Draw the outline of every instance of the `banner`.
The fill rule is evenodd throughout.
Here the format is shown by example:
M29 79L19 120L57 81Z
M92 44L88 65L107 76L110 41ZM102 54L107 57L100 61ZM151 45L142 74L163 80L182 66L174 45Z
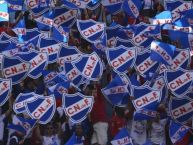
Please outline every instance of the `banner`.
M156 110L161 100L161 92L160 90L156 90L149 87L150 86L145 86L135 87L134 85L132 93L131 97L132 96L136 97L135 98L132 102L136 110L143 109Z
M12 90L12 83L10 79L4 79L0 78L0 106L3 106L9 98L9 96Z
M192 71L186 70L179 68L181 69L179 69L175 71L170 70L166 70L164 74L167 86L168 86L168 88L171 92L173 94L177 97L179 98L183 98L185 94L186 95L188 93L191 86L192 85L193 73Z
M137 52L136 47L128 47L130 48L121 45L120 46L113 48L107 50L106 53L107 59L110 66L112 66L116 73L117 72L118 74L123 73L127 73L129 68L132 68L134 66L136 58Z
M46 67L48 63L48 58L47 53L39 52L33 50L33 51L28 52L24 53L21 53L16 56L18 56L22 59L26 61L31 63L31 65L30 69L28 73L28 76L34 79L35 79L39 78L42 74L42 72Z
M36 119L41 124L46 124L51 121L51 120L54 115L56 108L56 104L55 100L53 96L38 96L37 98L32 101L25 102L27 103L25 104L27 112L32 119Z
M174 54L174 52L176 48L174 45L172 45L165 43L157 41L153 41L151 44L151 53L150 57L153 61L157 61L166 65L171 65L172 61L172 58Z
M12 84L14 85L19 83L26 78L30 69L31 65L30 63L23 60L18 57L12 57L10 58L5 56L3 57L2 68L2 73L5 78L10 79L12 80Z
M85 96L78 92L79 93L71 94L64 94L63 99L63 106L65 113L73 123L79 123L83 121L85 119L86 119L88 113L92 110L92 105L93 107L94 100L93 96Z
M103 66L101 60L95 52L91 53L93 54L82 55L79 59L80 60L74 61L72 62L73 66L81 72L82 76L90 80L97 80L102 76L103 70Z
M13 109L16 114L19 114L25 112L26 110L25 106L26 102L34 101L38 96L38 95L33 92L29 93L20 93L15 100L14 104L13 105Z
M83 38L90 42L91 43L95 43L99 41L101 41L99 40L103 38L102 37L104 34L105 24L103 23L98 22L91 19L87 20L77 20L77 26L79 31Z
M192 120L193 112L193 100L188 99L190 98L185 97L181 98L172 98L169 103L169 111L172 118L173 119L178 122L182 124L186 124L187 122Z

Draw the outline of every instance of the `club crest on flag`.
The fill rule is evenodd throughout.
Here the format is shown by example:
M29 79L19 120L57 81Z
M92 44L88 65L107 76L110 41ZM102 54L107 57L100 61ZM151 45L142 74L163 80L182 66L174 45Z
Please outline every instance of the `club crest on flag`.
M178 70L174 71L170 70L166 70L164 74L166 82L167 85L169 90L170 90L172 94L179 98L181 98L188 93L190 88L192 84L193 76L193 72L189 70L185 70L180 68Z
M40 120L39 121L39 123L42 124L46 124L51 121L51 120L54 115L56 108L56 104L54 96L38 96L35 100L28 102L26 102L26 108L27 112L32 119Z
M171 11L172 15L173 22L174 21L175 21L179 19L181 15L180 16L180 12L188 10L192 8L192 2L183 1L179 0L176 0L172 1L165 1L165 6L164 6L166 10L167 10Z
M73 66L79 70L80 73L81 71L82 76L90 80L97 80L102 76L103 70L103 66L101 61L98 55L94 52L91 54L87 55L83 55L78 59L80 60L74 61L72 62Z
M122 45L119 46L114 48L112 48L107 50L106 53L108 61L108 62L113 68L117 73L127 73L129 68L132 68L134 65L137 53L136 48L137 47L130 47L128 48Z
M73 66L71 62L64 62L64 71L61 73L65 73L64 74L67 78L68 80L72 81L73 84L77 86L79 86L82 81L83 77L77 68Z
M0 78L0 106L3 106L6 102L8 99L12 89L12 83L10 79L4 79Z
M87 20L77 20L77 26L79 31L83 38L90 42L91 43L95 43L99 41L100 41L100 40L104 34L105 24L103 23L97 22L91 19Z
M5 1L1 1L0 4L1 9L0 12L0 21L9 21L9 17L8 8L8 3Z
M39 52L38 52L34 50L33 51L24 53L21 53L16 56L18 56L22 59L26 61L31 63L31 66L29 71L28 76L34 79L35 79L39 78L42 74L42 72L45 68L46 67L48 62L48 58L47 53Z
M38 95L33 92L29 93L20 93L17 97L13 105L13 109L16 114L18 114L22 113L26 111L25 104L27 102L28 102L32 101L36 99Z
M63 107L65 112L68 117L70 117L70 120L75 123L79 123L83 121L87 116L88 113L91 112L94 100L93 96L85 96L80 93L75 93L77 94L65 94L63 97Z
M189 64L190 60L190 50L188 49L176 49L173 56L172 62L170 68L170 69L174 70L178 70L179 68L186 69Z
M136 110L143 109L156 110L158 106L160 101L161 101L161 92L160 90L156 90L151 88L148 86L143 86L137 87L133 86L132 94L135 98L132 102Z
M150 76L149 75L149 73L153 72L157 72L157 71L159 67L159 63L155 61L151 60L150 55L150 50L147 50L145 51L140 54L138 54L136 59L135 66L136 69L140 74L141 75L144 77Z
M131 137L130 137L127 129L126 128L122 128L118 133L113 139L111 142L112 145L133 145Z
M193 100L186 97L182 98L174 98L174 97L170 100L169 105L169 111L172 118L173 119L178 122L182 124L185 124L192 119L193 113Z
M179 123L177 123L173 121L170 122L169 131L169 135L172 142L174 144L182 139L186 134L190 128L189 128L186 126L184 126Z
M121 9L122 8L123 0L117 0L113 1L109 0L104 0L101 2L103 6L107 9L110 14L114 14L118 13Z
M58 57L58 53L60 49L61 48L60 43L59 43L55 40L52 38L41 38L39 41L38 47L39 47L40 52L46 52L48 55L48 63L53 63L57 61Z
M57 7L54 9L53 20L53 24L57 26L57 27L62 26L62 27L66 27L70 28L76 21L78 14L78 9L76 8L68 7L64 5L64 6Z
M18 57L10 57L12 58L4 56L3 58L2 67L2 73L5 78L10 79L12 80L12 84L14 85L19 83L24 79L25 79L28 74L28 73L30 69L31 65L30 63L25 61Z
M71 62L77 59L81 56L81 52L76 48L78 47L72 46L68 46L70 47L62 45L61 49L59 50L58 59L58 64L62 67L63 67L65 62Z

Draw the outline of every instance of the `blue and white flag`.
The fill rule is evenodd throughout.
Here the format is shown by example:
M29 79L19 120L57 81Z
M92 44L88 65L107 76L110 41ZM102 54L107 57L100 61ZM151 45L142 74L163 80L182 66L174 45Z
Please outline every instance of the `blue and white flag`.
M162 63L166 65L171 65L172 61L172 58L174 54L174 52L176 48L174 45L172 45L162 42L157 41L153 41L151 44L151 53L150 58L154 61L158 61L156 62Z
M71 137L64 145L75 145L76 143L76 136L74 132L73 135Z
M117 47L121 45L129 48L130 47L134 47L135 45L133 41L131 40L126 40L116 37L115 47Z
M70 47L66 46L62 45L62 46L58 53L58 64L62 67L64 67L64 63L67 62L71 62L78 59L81 55L81 53L77 48L76 46L68 46Z
M26 0L26 5L29 9L30 12L35 16L39 16L48 11L49 11L49 7L40 7L40 5L39 0Z
M30 69L31 65L32 64L23 60L18 57L12 57L10 58L5 56L3 59L2 66L2 73L5 78L10 79L12 80L12 84L14 85L20 83L22 80L26 78Z
M57 61L58 57L58 53L60 49L61 48L60 43L59 43L55 40L52 38L41 38L39 41L38 47L41 53L42 52L46 52L48 55L48 63L53 63Z
M112 145L133 145L132 140L129 134L127 129L126 128L122 128L118 133L113 139L111 142Z
M180 12L188 10L192 8L192 2L188 1L190 2L185 1L187 2L179 0L175 0L173 1L166 1L165 4L165 9L169 11L171 11L172 15L173 22L179 19L180 19Z
M60 73L62 73L66 76L68 80L72 82L74 85L79 86L83 79L83 77L81 73L77 68L73 66L71 62L64 62L64 71Z
M54 115L56 109L56 105L55 98L52 96L38 96L35 100L27 102L26 103L26 108L27 112L32 119L39 120L37 121L41 124L46 124L51 121L51 120Z
M40 36L39 34L38 36L37 36L33 38L28 41L27 40L27 44L26 42L25 45L20 48L20 52L27 52L31 50L37 50L37 46Z
M23 127L26 131L27 134L31 133L30 132L30 130L31 132L36 123L36 120L32 119L25 118L18 116L17 115L18 121L19 119L18 125L24 126Z
M55 27L54 26L52 35L54 39L62 42L67 43L69 39L69 33L70 29L66 27L58 26L60 27Z
M18 23L14 28L15 29L11 29L19 36L26 35L26 30L25 23L24 19L21 19Z
M35 20L37 24L39 30L49 30L53 25L53 11L48 11L50 12L45 13L41 16L37 18L35 18Z
M68 90L70 86L70 82L69 81L67 82L62 82L48 88L49 92L49 94L53 94L55 97L56 98L62 98L63 94L67 94L68 92Z
M129 92L127 86L128 88L128 85L124 83L120 76L118 74L105 88L101 89L102 92L105 97L112 105L117 106L122 106L127 104L128 102L130 93ZM124 102L122 101L126 100L128 101Z
M76 8L69 7L71 8L64 6L59 6L61 7L56 7L54 10L53 26L54 25L58 26L56 27L63 26L61 27L66 27L70 28L76 21L78 14L78 9Z
M9 17L8 8L8 3L5 1L1 1L0 4L1 9L0 12L0 21L9 21Z
M173 94L177 97L179 98L183 98L190 90L189 90L192 84L193 76L193 71L187 70L186 70L179 68L178 70L174 71L170 70L166 70L164 75L165 77L166 83L168 87L168 88L171 92Z
M101 2L100 0L90 0L90 1L87 5L87 9L94 11L96 9L100 6Z
M134 36L132 39L135 44L135 45L139 46L143 46L145 48L149 46L154 39L152 37L148 37L147 34L149 32L151 32L157 29L157 25L151 25L143 23L140 23L135 26L136 28Z
M73 61L72 63L74 67L78 69L82 74L82 76L90 80L97 80L102 76L103 70L103 65L100 58L99 57L94 51L92 54L86 55L82 55L77 61Z
M3 106L6 102L7 101L12 90L12 83L10 79L4 79L0 78L0 106Z
M101 40L103 35L104 35L105 24L100 22L95 21L91 19L87 20L77 20L77 26L79 31L83 38L90 42L91 43L95 43Z
M136 69L140 74L141 75L144 77L149 77L150 72L151 73L153 73L157 72L157 71L159 67L159 63L155 61L153 61L150 57L150 52L151 51L147 50L145 51L140 54L138 54L136 59L135 66Z
M134 86L132 91L132 95L130 95L135 97L135 98L132 102L136 110L143 109L156 110L161 100L161 90L157 90L153 89L148 86L144 86L136 87Z
M0 40L3 41L7 41L8 40L12 42L17 42L17 37L11 36L4 32L1 32L0 36Z
M33 51L28 52L24 53L21 53L16 56L18 56L22 59L26 61L31 63L31 66L29 71L28 76L34 79L35 79L39 78L42 74L42 72L46 67L48 63L48 57L47 53L42 52L38 52L33 50Z
M109 49L106 51L106 55L108 60L109 65L112 66L115 71L115 72L120 73L127 73L129 68L132 68L134 66L136 58L137 52L136 47L130 47L128 48L124 46L120 45L120 46L113 48Z
M22 11L23 9L23 7L24 1L20 0L6 0L8 3L8 11L11 12Z
M66 114L73 123L79 123L83 121L87 116L87 114L91 111L93 106L94 100L93 96L85 96L80 93L77 93L73 94L64 94L63 99L63 107Z
M179 123L177 123L173 121L170 122L169 130L169 134L171 142L174 144L182 139L187 133L187 132L191 129L186 126L184 126Z
M142 108L142 109L137 110L134 112L133 119L136 121L147 120L151 120L157 118L157 116L159 113L158 112L154 110L150 110Z
M179 68L186 69L189 64L190 60L190 50L188 49L176 49L173 56L172 62L170 68L170 69L174 70L178 70Z
M70 2L77 6L77 7L81 9L85 9L87 6L87 4L91 1L89 0L67 0Z
M26 131L24 127L21 125L16 125L12 123L8 124L7 127L8 129L12 129L13 130L24 134L25 135L26 135Z
M113 1L109 0L104 0L100 2L102 3L102 4L107 10L110 14L114 14L118 13L121 9L122 8L123 0L117 0Z
M192 103L193 105L193 100L188 98L189 97L186 97L182 98L172 98L169 103L169 111L172 118L173 119L178 122L182 124L186 124L189 121L191 121L193 114L193 108Z
M30 41L34 38L40 35L42 33L37 29L39 28L34 28L32 29L26 29L26 35L23 35L22 37L26 43L27 42Z
M137 18L139 15L140 11L142 7L142 1L140 0L124 0L122 7L122 8L127 14L128 15L134 18Z
M39 96L33 92L29 93L20 93L17 97L13 105L13 109L16 114L19 114L25 112L26 110L25 106L26 102L29 102L34 100Z
M152 25L162 25L166 24L170 23L168 24L172 23L172 15L170 11L164 11L158 14L154 17L149 19Z
M44 77L44 83L49 86L53 86L54 85L58 83L56 82L55 79L58 75L58 73L53 71L48 71L44 70L43 72L42 70L42 74Z
M2 54L8 57L12 57L16 55L19 51L19 49L16 43L14 43L10 41L2 41L1 43L0 41L0 46L2 49L1 51L0 49L1 54Z

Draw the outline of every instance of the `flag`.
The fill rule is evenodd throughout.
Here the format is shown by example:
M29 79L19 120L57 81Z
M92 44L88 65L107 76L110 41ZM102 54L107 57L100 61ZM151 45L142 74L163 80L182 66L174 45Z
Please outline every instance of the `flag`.
M12 89L12 83L10 79L4 79L0 78L0 106L3 106L6 102L8 99Z
M23 3L25 3L21 0L6 0L8 3L8 11L11 12L22 11L23 9Z
M23 126L27 133L29 133L35 125L36 124L36 120L32 119L25 118L18 116L16 117L19 119L19 123L18 121L19 125Z
M81 71L82 76L88 79L89 80L97 80L102 76L103 70L103 65L100 58L99 57L94 51L92 54L82 55L77 61L73 61L72 63L75 68L79 70L80 73Z
M28 102L26 102L26 110L29 116L33 119L38 120L39 123L42 124L46 124L51 121L51 120L53 117L56 109L56 105L55 98L52 96L41 96L39 95L35 100Z
M182 98L191 90L189 90L191 86L193 77L193 72L189 70L185 70L180 68L179 69L175 71L171 70L166 70L164 74L167 86L168 86L168 88L171 92L173 94L178 98Z
M122 106L127 104L128 102L130 93L127 87L128 87L128 85L124 83L120 76L118 74L105 88L101 89L102 92L105 97L112 105L117 106ZM124 101L125 99L125 103Z
M83 38L90 42L91 43L95 43L101 40L103 35L104 35L105 24L103 23L98 22L91 19L87 20L77 20L77 26L79 31Z
M143 51L142 53L138 53L136 60L135 67L137 71L138 71L140 75L146 78L150 77L149 75L150 73L154 73L158 71L159 67L159 63L157 61L153 61L150 57L150 51L148 50Z
M110 14L114 14L118 13L121 9L122 8L123 0L118 1L104 0L101 2L102 4L107 10Z
M189 122L192 118L193 112L193 108L192 106L193 100L188 97L182 97L180 98L172 98L169 102L169 111L172 119L178 122L179 123L184 125Z
M74 132L73 134L69 140L68 139L67 143L63 144L66 145L75 145L76 143L76 136Z
M2 66L2 73L5 78L10 79L12 80L12 84L14 85L19 83L26 78L30 69L31 64L30 63L23 60L18 57L6 57L6 55L3 59Z
M153 89L148 86L143 86L137 87L133 86L133 88L131 96L134 96L135 98L132 102L136 110L143 109L156 110L161 100L161 90L157 90Z
M65 113L73 123L79 123L83 121L87 116L87 114L91 111L93 106L94 100L93 96L85 96L82 94L78 92L79 93L71 94L64 94L63 97L63 106Z
M135 121L148 120L156 119L158 114L160 114L155 110L141 109L135 111L133 116L135 116L133 118Z
M136 58L137 52L136 47L128 47L130 48L120 45L122 46L120 46L113 48L107 50L106 53L107 59L110 66L112 66L116 73L117 72L118 74L123 73L127 73L129 68L132 68L134 65Z
M6 126L8 127L6 128L11 129L24 134L25 136L26 132L26 131L23 126L19 125L16 125L11 123Z
M54 39L62 42L67 43L69 38L69 31L70 29L69 28L60 26L61 27L54 27L53 30L52 37L53 35Z
M182 139L190 129L188 127L184 126L179 123L177 123L173 121L170 122L169 131L169 135L172 142L174 144Z
M137 18L139 15L140 11L142 7L142 1L140 0L124 0L123 5L122 3L122 8L127 14L128 15L134 18Z
M31 93L20 93L17 97L13 105L13 109L16 114L19 114L25 112L26 110L25 106L26 102L28 102L32 101L36 99L38 95L33 92L29 92Z
M41 30L50 30L50 29L53 25L53 11L50 11L43 14L43 15L35 19L35 20L37 23L38 29Z
M12 57L16 55L19 51L19 49L16 43L9 41L2 41L4 42L0 43L1 48L4 48L0 51L3 51L1 53L6 56L8 57Z
M14 28L15 29L11 29L19 36L17 37L21 36L20 37L24 35L26 35L26 30L25 23L24 19L21 19L18 23Z
M172 15L170 11L164 11L158 14L154 17L149 19L152 25L162 25L170 23L172 23Z
M34 50L33 51L22 53L20 53L16 56L19 56L21 59L31 63L30 69L28 73L28 76L34 79L35 79L39 78L42 74L42 72L46 67L48 63L48 57L47 53L43 52L39 52Z
M121 45L128 48L133 47L135 46L134 42L131 40L125 40L120 38L116 38L115 47L117 47ZM136 49L138 49L137 47Z
M1 1L0 4L0 9L1 7L0 14L0 21L9 21L9 15L8 10L8 6L7 2L3 1Z
M118 133L113 139L111 142L112 145L121 145L119 144L124 145L133 145L131 137L130 137L128 132L126 128L122 128Z
M40 38L38 46L40 52L46 52L48 55L48 62L49 64L52 63L56 62L58 58L58 52L60 49L61 48L60 43L52 38Z
M150 58L154 61L156 61L162 63L166 65L171 65L172 61L172 58L174 54L174 52L176 48L174 45L167 44L167 43L157 41L153 41L151 44L151 53Z

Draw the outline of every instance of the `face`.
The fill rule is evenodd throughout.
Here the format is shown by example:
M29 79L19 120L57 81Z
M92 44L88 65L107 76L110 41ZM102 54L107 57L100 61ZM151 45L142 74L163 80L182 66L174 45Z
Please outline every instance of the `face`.
M82 136L83 134L83 130L81 125L76 125L75 131L77 136Z
M46 128L46 132L48 136L54 135L53 134L54 129L52 125L48 125Z

